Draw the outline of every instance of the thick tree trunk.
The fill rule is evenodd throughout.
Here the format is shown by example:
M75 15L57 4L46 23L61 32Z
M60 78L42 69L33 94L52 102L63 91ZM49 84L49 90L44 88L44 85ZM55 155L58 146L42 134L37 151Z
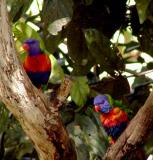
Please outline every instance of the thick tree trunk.
M55 99L51 104L46 97L36 89L33 86L22 67L18 59L14 45L9 23L5 0L0 0L0 99L14 115L20 123L23 129L33 142L34 146L38 153L40 159L43 160L76 160L75 152L67 133L62 124L57 108L59 104L59 100ZM60 98L62 99L62 95L63 94L59 93Z
M115 160L119 160L123 159L129 155L130 153L134 151L142 145L150 130L152 130L153 126L153 92L152 92L146 101L144 105L138 112L134 118L132 120L126 129L119 138L114 145L111 146L108 150L103 159L108 160L113 160L115 156Z

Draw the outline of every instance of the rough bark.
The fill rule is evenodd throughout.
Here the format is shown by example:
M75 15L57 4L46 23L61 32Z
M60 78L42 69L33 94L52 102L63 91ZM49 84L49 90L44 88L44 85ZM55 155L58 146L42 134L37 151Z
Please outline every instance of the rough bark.
M65 160L69 159L70 160L75 160L76 158L74 149L66 131L63 126L60 116L59 116L57 107L60 105L60 101L64 95L62 95L59 90L58 96L51 104L48 99L40 92L36 89L33 86L22 67L17 56L13 40L11 31L7 12L6 8L6 4L5 0L0 0L0 61L0 99L14 115L20 123L23 129L33 142L34 146L38 153L40 160ZM63 89L64 87L60 88Z
M153 91L148 98L145 103L138 112L129 124L125 131L122 134L116 142L116 143L109 148L103 159L108 160L113 160L115 156L115 160L119 160L123 159L129 155L127 154L129 154L134 151L142 145L150 130L152 129L153 125Z

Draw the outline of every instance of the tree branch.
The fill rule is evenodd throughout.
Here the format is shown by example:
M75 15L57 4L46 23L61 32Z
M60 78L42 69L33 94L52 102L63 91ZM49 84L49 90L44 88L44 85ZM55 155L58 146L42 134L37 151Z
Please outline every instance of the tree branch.
M0 63L0 99L14 115L20 123L23 129L33 142L34 146L38 153L40 160L57 160L61 159L64 160L70 159L68 160L75 160L76 158L74 149L66 131L63 126L60 116L57 110L54 102L50 103L48 99L40 92L35 88L33 86L26 74L18 59L14 45L7 12L5 0L0 0L0 58L1 56Z
M143 143L149 132L152 129L153 125L153 92L152 92L146 101L143 107L141 107L137 114L135 116L129 124L125 131L122 134L116 142L116 143L109 148L103 159L106 160L113 160L115 156L115 160L120 160L124 158L126 156L132 151L141 146Z

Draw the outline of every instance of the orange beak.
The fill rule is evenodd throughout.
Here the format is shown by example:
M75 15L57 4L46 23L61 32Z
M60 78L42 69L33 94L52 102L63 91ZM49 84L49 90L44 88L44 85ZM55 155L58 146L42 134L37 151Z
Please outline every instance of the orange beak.
M29 45L25 43L24 42L23 46L22 46L24 50L28 52L29 50Z

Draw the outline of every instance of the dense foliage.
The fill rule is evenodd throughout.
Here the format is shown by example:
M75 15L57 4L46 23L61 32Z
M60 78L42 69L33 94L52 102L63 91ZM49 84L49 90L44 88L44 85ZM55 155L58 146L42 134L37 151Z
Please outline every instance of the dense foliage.
M51 0L7 0L8 10L17 51L22 62L25 57L25 52L20 48L24 40L31 37L40 40L41 48L50 55L53 67L49 82L49 87L46 92L53 94L66 74L73 76L73 83L71 91L66 103L60 111L65 125L69 133L70 137L74 140L77 152L78 160L93 160L101 159L109 145L107 137L100 123L98 114L94 112L93 105L93 97L99 93L105 93L109 94L114 98L123 101L130 113L130 118L132 118L143 104L150 92L152 79L145 74L153 70L153 8L153 1L149 0L135 0L136 4L131 4L129 0ZM0 102L0 158L9 159L11 154L11 160L20 159L37 159L37 155L30 141L12 115L6 110L4 105ZM151 135L143 147L147 156L152 154L152 144L150 144L152 137ZM128 68L128 64L139 64L140 68L138 72ZM129 82L131 77L135 78L131 85ZM148 55L150 60L145 59ZM50 93L50 88L53 91Z

